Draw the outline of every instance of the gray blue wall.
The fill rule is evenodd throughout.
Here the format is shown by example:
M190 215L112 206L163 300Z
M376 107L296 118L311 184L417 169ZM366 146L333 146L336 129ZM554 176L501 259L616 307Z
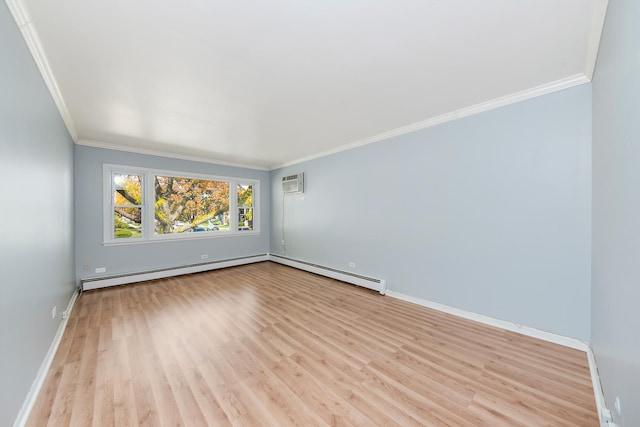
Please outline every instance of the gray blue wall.
M0 168L3 172L0 213L1 230L0 246L0 425L9 426L13 424L50 346L61 321L60 315L66 308L74 291L73 242L73 144L47 88L5 3L0 2ZM56 305L58 313L56 319L52 319L52 309Z
M618 422L625 426L640 426L640 31L640 3L636 0L614 0L609 5L593 85L593 233L592 342L608 407L612 409ZM616 396L621 398L622 416L617 415L614 405Z
M209 255L208 261L269 253L270 199L269 172L257 170L217 165L82 146L75 147L76 180L76 269L78 279L123 273L138 272L159 268L181 266L202 262L201 255L205 253ZM171 171L256 179L260 180L261 220L261 233L258 235L190 240L186 241L167 241L130 245L102 246L103 234L103 163L152 168ZM105 274L95 274L95 267L107 267ZM89 262L90 270L84 270L82 265Z
M280 177L304 170L307 185L305 195L287 195L284 201L286 256L349 271L348 261L356 262L354 272L386 279L393 291L583 340L590 340L591 142L591 87L587 84L355 149L272 171L272 216L271 253L282 253L282 196Z

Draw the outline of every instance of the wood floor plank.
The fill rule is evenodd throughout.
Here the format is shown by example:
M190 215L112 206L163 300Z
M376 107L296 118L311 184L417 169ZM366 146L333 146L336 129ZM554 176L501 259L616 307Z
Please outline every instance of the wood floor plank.
M476 426L598 426L595 401L585 353L387 297L368 290L272 263L268 262L87 292L79 297L27 426Z
M142 406L137 404L135 394L133 376L132 374L126 339L123 337L117 340L113 340L111 370L103 374L113 376L113 396L114 426L136 426L138 417L137 410Z

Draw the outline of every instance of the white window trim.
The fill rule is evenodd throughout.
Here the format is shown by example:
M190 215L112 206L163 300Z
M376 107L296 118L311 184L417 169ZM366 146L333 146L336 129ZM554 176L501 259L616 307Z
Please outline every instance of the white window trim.
M141 244L171 241L193 240L230 237L248 236L260 234L260 181L255 179L201 174L181 171L176 171L111 164L104 163L103 171L103 246ZM154 223L155 215L154 209L155 203L154 175L158 175L226 182L229 184L229 230L220 232L182 233L156 235ZM137 174L142 176L143 185L142 216L142 236L134 238L113 238L114 213L112 206L113 195L111 178L113 172L127 174ZM238 185L253 185L252 201L253 205L253 230L238 230L237 218L238 210Z

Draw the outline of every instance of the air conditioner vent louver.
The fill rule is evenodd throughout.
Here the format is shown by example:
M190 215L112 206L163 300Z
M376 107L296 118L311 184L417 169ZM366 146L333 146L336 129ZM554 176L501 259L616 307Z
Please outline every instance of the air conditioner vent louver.
M304 173L299 173L299 174L287 176L282 178L282 186L283 192L288 193L300 193L304 192Z

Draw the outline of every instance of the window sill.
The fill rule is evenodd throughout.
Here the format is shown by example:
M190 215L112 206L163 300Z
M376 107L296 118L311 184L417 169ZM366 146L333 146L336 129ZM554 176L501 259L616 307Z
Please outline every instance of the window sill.
M134 245L156 243L176 242L197 240L214 239L234 237L255 236L260 235L260 231L243 231L241 232L199 232L191 233L187 236L183 234L179 235L164 235L160 237L149 238L145 239L141 238L129 238L101 242L103 246L111 246Z

